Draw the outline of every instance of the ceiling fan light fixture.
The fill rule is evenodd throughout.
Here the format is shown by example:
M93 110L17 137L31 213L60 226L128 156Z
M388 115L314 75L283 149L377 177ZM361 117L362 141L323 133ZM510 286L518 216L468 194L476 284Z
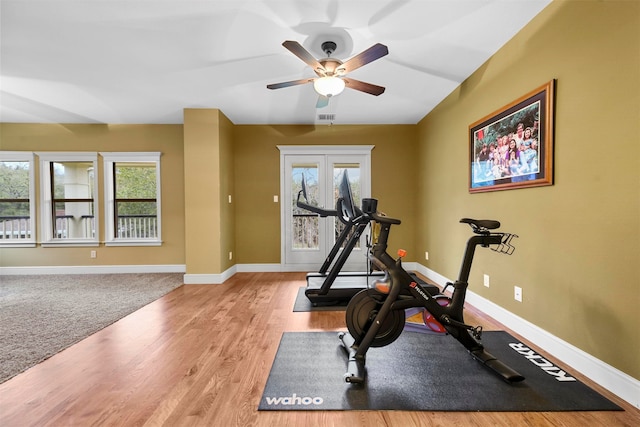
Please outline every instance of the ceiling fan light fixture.
M330 97L338 95L344 90L345 86L344 80L338 77L332 76L328 76L315 79L314 84L314 88L317 93L323 96Z

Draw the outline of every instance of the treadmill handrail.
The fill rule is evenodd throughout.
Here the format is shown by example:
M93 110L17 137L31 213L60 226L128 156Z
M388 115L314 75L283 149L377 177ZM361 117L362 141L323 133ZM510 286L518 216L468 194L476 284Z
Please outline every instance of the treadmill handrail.
M296 206L318 214L321 217L338 216L337 210L330 210L319 207L318 206L310 205L305 202L301 201L301 197L304 190L300 190L297 197Z
M394 225L401 224L401 220L389 217L383 216L376 212L377 213L371 213L370 215L373 220L379 223L384 224L389 224Z

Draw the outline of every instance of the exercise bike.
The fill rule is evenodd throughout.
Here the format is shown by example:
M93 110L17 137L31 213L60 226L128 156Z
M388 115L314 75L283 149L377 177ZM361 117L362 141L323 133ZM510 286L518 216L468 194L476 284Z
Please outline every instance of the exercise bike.
M365 199L363 203L363 209L372 220L380 224L380 234L369 255L372 262L386 273L384 278L373 282L368 289L362 290L351 299L346 309L346 323L349 333L339 332L339 340L348 355L348 366L345 381L349 383L364 383L366 375L365 363L367 351L372 347L382 347L393 343L403 331L405 322L405 309L423 307L441 325L443 330L461 343L469 351L470 355L509 383L521 382L525 378L486 351L481 343L482 326L469 326L464 322L463 309L471 266L476 247L490 248L500 253L512 254L515 249L510 241L517 235L493 231L500 227L500 222L493 220L479 220L464 218L459 222L468 224L472 229L474 235L468 239L458 279L453 283L447 283L442 293L434 293L417 283L402 267L403 251L399 251L399 257L395 259L387 253L387 242L391 226L401 224L400 220L380 215L376 211L377 199ZM453 287L451 297L443 293L449 286Z
M382 277L383 273L372 268L368 261L365 271L354 272L348 271L342 271L347 260L358 243L362 235L372 222L369 216L365 214L356 205L352 192L347 170L344 169L338 188L338 197L335 210L329 210L309 204L304 174L302 175L301 189L298 193L296 206L316 214L323 218L331 216L338 218L344 225L342 230L326 259L318 272L311 272L306 275L307 284L305 295L314 306L326 305L346 304L354 295L368 287L368 283L371 278ZM426 283L410 272L411 276L429 291L438 291L438 287Z

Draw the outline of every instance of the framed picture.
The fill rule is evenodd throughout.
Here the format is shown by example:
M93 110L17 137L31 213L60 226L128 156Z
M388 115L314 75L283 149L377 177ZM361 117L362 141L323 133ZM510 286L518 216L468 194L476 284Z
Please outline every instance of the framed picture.
M472 193L551 185L553 184L553 115L555 80L553 80L469 126L469 151L470 155L469 190Z

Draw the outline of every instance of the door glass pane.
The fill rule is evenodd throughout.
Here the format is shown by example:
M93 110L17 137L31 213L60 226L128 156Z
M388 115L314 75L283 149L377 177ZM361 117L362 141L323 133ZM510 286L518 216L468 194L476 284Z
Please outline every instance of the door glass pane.
M292 233L291 237L292 249L297 250L313 249L316 250L319 248L319 215L297 206L298 196L304 203L315 206L319 206L318 164L294 164L291 169L292 173L292 190L291 194L292 212ZM303 190L303 180L304 182L304 191Z
M334 206L336 205L339 195L339 187L342 180L344 172L346 171L348 176L355 207L360 208L361 204L360 177L360 165L357 163L336 163L333 167L333 194ZM345 225L335 217L334 222L334 243L336 242ZM357 242L353 249L360 249L360 242ZM349 238L347 238L341 247L344 247Z

